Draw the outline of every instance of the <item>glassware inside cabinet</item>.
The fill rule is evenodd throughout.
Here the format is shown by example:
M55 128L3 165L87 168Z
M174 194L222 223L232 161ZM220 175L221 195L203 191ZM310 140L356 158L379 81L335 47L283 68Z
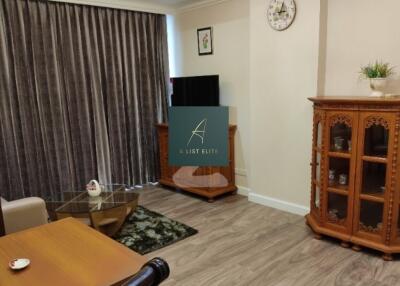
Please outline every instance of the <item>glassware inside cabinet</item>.
M343 123L338 123L331 127L330 134L330 151L337 152L350 152L352 149L351 139L352 128Z

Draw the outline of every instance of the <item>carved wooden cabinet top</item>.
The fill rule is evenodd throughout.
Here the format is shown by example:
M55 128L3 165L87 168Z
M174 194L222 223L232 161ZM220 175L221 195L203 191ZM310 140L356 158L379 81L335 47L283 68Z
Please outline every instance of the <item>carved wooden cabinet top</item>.
M318 106L321 105L327 105L350 106L378 106L382 107L385 106L389 106L393 107L400 108L400 96L382 97L358 96L316 96L318 97L313 97L307 98L311 101Z
M159 127L162 128L168 128L168 123L159 123L155 125ZM232 130L236 130L237 128L237 126L235 125L229 124L229 129Z

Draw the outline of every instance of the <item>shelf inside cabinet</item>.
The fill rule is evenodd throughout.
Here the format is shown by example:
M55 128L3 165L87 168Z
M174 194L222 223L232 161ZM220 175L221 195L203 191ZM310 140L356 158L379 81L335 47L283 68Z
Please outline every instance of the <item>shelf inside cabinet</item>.
M347 152L341 152L333 151L329 151L328 154L330 157L341 158L349 158L351 157L351 153Z
M385 157L373 156L369 156L363 155L362 158L363 161L378 163L387 163L387 158Z
M361 193L360 196L360 198L367 201L378 202L383 203L384 201L384 194L382 193Z
M331 192L343 195L348 195L348 185L342 185L335 183L337 184L335 184L328 186L327 190L330 192Z
M386 164L379 163L375 162L365 161L363 164L362 174L361 189L360 198L370 201L377 202L383 202L384 200L386 189L386 175L387 171L386 168Z

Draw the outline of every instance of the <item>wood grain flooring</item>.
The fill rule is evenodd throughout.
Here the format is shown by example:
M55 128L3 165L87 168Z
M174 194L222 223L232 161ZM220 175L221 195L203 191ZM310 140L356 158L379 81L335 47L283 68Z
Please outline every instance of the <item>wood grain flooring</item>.
M380 258L380 253L370 252L356 252L341 247L337 241L326 239L316 240L304 222L303 217L249 202L247 198L239 195L226 197L210 204L200 198L161 188L155 188L147 190L142 190L139 204L200 230L198 234L147 255L148 259L158 256L167 260L171 269L170 277L162 286L232 285L289 286L293 285L322 286L389 286L400 285L400 261L386 262Z

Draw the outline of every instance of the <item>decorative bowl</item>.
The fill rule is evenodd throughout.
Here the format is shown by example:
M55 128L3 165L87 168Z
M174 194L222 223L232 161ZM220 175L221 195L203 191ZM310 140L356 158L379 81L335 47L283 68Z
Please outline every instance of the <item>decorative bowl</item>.
M14 259L9 262L9 267L14 270L19 270L23 269L29 265L30 264L30 260L26 258L17 258L19 259Z
M94 197L99 196L101 192L101 188L99 182L95 180L92 180L88 183L87 188L87 189L89 196Z

